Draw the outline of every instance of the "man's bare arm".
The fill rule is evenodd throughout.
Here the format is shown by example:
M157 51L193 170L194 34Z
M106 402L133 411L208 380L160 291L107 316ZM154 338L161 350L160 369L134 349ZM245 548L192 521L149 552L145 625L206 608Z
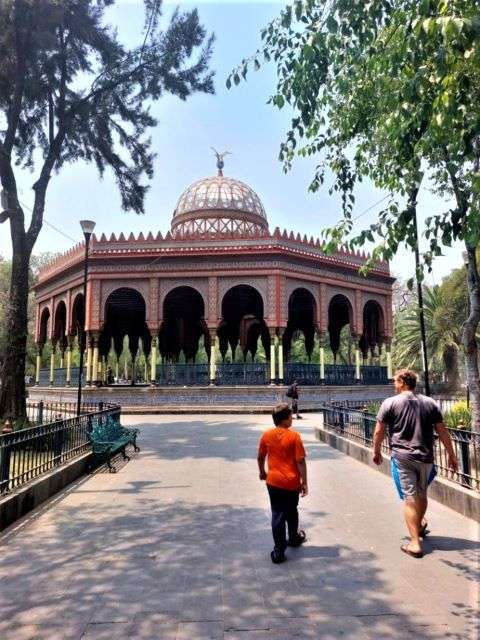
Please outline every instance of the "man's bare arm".
M457 458L455 454L451 437L449 432L444 423L437 423L435 426L435 430L441 442L445 448L447 452L448 460L448 465L452 471L458 471L458 463Z
M301 485L300 492L302 496L308 495L307 471L306 461L307 460L303 459L301 461L297 461L297 467L300 475L301 481Z
M260 480L265 480L267 476L267 474L265 468L265 457L260 455L258 455L257 460L259 471L259 476Z
M381 453L381 447L385 436L386 426L382 421L377 421L374 433L373 440L373 445L374 453L373 460L375 464L379 465L383 462L383 457Z

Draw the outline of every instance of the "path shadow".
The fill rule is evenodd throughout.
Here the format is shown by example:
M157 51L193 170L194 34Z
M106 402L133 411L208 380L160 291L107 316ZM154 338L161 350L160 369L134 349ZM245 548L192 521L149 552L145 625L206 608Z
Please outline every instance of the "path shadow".
M390 586L382 579L382 565L374 552L357 550L346 545L319 546L311 545L287 550L288 562L277 567L270 562L271 537L267 510L226 504L215 505L180 501L164 502L151 492L140 491L130 502L101 500L88 502L81 509L67 505L49 512L11 537L0 559L0 572L9 578L3 582L0 609L0 638L20 631L29 623L38 627L37 638L53 638L55 629L84 624L83 632L92 633L99 624L129 625L131 638L156 637L143 631L147 622L160 630L167 620L173 627L181 622L218 623L224 629L250 631L261 629L273 632L281 628L295 638L305 627L312 638L320 638L325 629L335 629L344 639L414 638L418 640L430 640L439 636L419 624L387 595ZM458 609L458 615L468 619L469 612Z

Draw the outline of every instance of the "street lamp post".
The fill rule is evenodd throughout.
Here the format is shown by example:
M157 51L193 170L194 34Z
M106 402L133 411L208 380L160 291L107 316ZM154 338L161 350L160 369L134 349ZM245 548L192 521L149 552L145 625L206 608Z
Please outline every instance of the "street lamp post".
M86 346L86 329L87 291L88 263L89 255L89 246L91 237L95 226L95 222L87 220L82 220L80 223L85 240L84 278L83 283L83 296L84 304L83 325L80 332L80 352L79 369L78 384L77 407L77 416L80 416L81 410L83 373L84 353Z

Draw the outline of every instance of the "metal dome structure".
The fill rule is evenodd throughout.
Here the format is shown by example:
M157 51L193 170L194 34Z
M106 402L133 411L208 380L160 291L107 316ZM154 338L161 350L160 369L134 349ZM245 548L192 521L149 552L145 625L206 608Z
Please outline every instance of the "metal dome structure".
M259 197L249 186L242 182L223 175L222 167L219 162L219 175L203 179L194 183L186 189L180 198L175 209L172 222L172 236L177 237L196 235L201 236L235 235L240 236L264 236L268 234L268 224L264 208Z

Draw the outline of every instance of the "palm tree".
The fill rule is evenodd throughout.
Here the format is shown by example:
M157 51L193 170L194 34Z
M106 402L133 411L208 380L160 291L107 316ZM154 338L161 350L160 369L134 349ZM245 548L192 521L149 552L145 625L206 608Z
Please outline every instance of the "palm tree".
M452 391L457 389L460 381L459 364L459 353L461 345L462 325L462 319L453 313L443 287L436 285L424 289L424 311L427 341L427 349L430 365L433 371L442 372L446 380L448 389ZM419 316L417 300L413 299L405 310L398 312L395 319L394 358L398 365L409 367L416 367L420 361L421 346L419 324Z

